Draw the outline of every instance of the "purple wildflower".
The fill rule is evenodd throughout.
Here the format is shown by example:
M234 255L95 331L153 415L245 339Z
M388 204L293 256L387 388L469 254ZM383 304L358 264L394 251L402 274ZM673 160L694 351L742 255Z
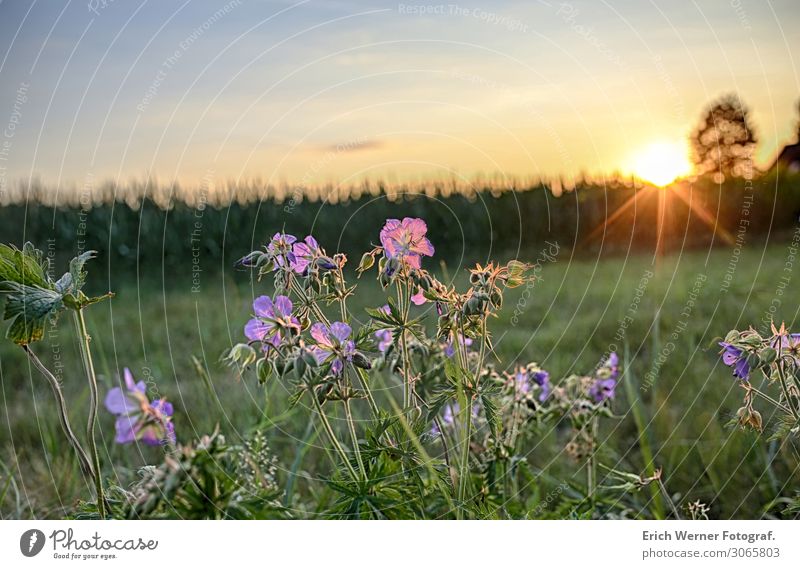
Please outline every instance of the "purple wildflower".
M588 390L589 396L597 403L615 398L615 390L619 373L619 359L616 352L612 352L597 371L595 380Z
M281 267L284 267L288 262L290 265L295 262L295 257L293 251L293 245L297 240L295 236L279 232L274 235L267 246L267 250L274 260L276 270Z
M300 329L299 320L291 314L293 307L291 300L287 296L278 295L274 301L268 296L260 296L254 300L253 307L255 318L249 320L245 326L244 331L247 338L252 341L258 341L276 347L280 345L282 329Z
M616 380L608 378L606 379L599 379L595 381L588 391L589 395L594 401L596 403L602 403L603 401L613 399L615 395Z
M451 404L446 404L443 409L441 417L441 423L444 428L449 427L453 425L457 416L460 411L460 405L456 402ZM472 418L477 420L480 410L480 405L474 404L472 410ZM441 432L435 422L430 432L432 435L437 436L441 434Z
M468 348L473 344L473 340L469 338L466 338L459 333L457 335L458 341L460 346L464 346ZM446 357L451 358L455 355L455 348L451 340L444 348L444 353Z
M380 352L384 353L387 351L393 340L393 335L391 329L379 329L373 334L378 342L378 348ZM388 304L380 308L380 311L386 314L390 314L390 309Z
M309 235L301 242L294 243L292 250L291 268L297 273L302 275L307 273L308 267L314 263L319 267L325 270L331 270L336 268L336 264L331 258L327 257L322 249L314 237Z
M545 401L552 391L552 387L550 381L550 376L548 372L544 370L538 370L531 373L531 378L535 384L539 386L540 390L539 399L541 402Z
M727 342L718 342L723 349L721 353L723 362L725 365L733 368L733 375L743 381L748 381L750 373L750 367L747 361L747 357L741 349Z
M175 441L174 425L171 420L173 409L172 404L163 399L148 401L146 394L146 386L144 381L136 382L130 370L126 367L124 371L125 391L120 387L114 387L108 393L104 402L108 411L117 416L115 424L115 442L125 444L135 441L141 441L147 445L156 446Z
M409 267L417 269L421 268L421 257L434 255L434 248L426 237L427 227L423 219L406 217L402 221L395 219L388 219L380 233L380 240L387 258L394 259L406 263Z
M609 376L610 379L615 380L619 377L619 358L616 352L611 352L602 367L608 370Z
M356 352L354 342L349 339L352 331L350 326L342 322L333 322L329 327L322 323L315 323L311 328L311 335L317 343L312 349L312 352L320 364L331 360L331 372L335 375L341 374L345 363L351 361Z
M510 376L509 381L514 390L515 396L520 399L524 399L533 391L534 385L538 386L539 393L538 400L543 401L549 396L551 389L548 372L540 369L531 370L530 368L522 367L518 367L512 376Z

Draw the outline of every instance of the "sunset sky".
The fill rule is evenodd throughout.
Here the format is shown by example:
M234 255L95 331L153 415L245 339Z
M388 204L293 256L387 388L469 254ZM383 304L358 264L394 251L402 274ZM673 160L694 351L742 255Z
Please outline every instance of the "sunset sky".
M72 2L3 0L0 6L0 124L3 128L0 173L6 183L37 178L49 184L80 185L88 178L129 180L149 176L195 185L210 173L217 179L251 178L301 184L354 183L364 178L394 181L476 176L547 177L562 173L628 171L662 153L680 161L683 142L709 101L727 92L737 92L751 109L760 139L758 159L763 166L795 135L800 82L797 57L800 52L800 11L793 0L552 2L518 1L418 4L377 1L288 2L243 0L190 2L101 0Z

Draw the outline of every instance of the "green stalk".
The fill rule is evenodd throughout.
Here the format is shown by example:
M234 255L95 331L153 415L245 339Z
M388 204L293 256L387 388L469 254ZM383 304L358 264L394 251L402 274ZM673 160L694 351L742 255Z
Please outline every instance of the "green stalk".
M787 382L783 368L784 364L781 357L779 347L779 357L777 365L777 369L780 381L781 388L785 399L795 421L800 420L800 413L796 408L795 404L790 396L788 388Z
M351 465L346 453L338 439L314 392L311 390L310 395L315 407L319 415L324 428L330 440L349 472L355 482L359 481L358 475Z
M58 380L27 345L21 346L33 364L39 371L49 382L54 393L58 407L58 413L62 429L77 455L81 468L86 475L93 479L95 478L94 469L86 453L82 447L71 426L68 415L66 402Z
M596 415L591 419L591 428L590 435L592 443L591 451L587 460L587 494L592 504L594 504L597 479L597 466L595 452L595 441L597 436L598 426L598 419Z
M95 437L96 425L99 403L98 387L90 349L90 340L82 310L80 307L74 311L75 321L79 332L82 357L90 389L90 406L87 427L87 438L89 442L89 447L94 469L94 478L97 500L98 514L101 519L106 519L106 506L100 467L100 461Z
M354 451L361 475L365 481L367 477L365 467L359 446L357 434L355 428L354 420L351 411L349 399L345 399L344 402L345 411L347 422L349 429Z
M403 395L403 406L407 414L410 410L411 406L410 361L408 350L406 332L405 327L401 332L401 345L403 364L403 384L404 388ZM410 303L410 288L404 289L399 279L396 280L399 307L403 317L403 325L406 326L408 319L408 306Z
M459 477L458 499L460 510L463 514L467 488L467 483L469 475L469 460L471 433L472 428L471 413L471 402L465 392L465 408L462 412L464 413L464 429L462 435L462 454L460 467L461 471Z
M355 371L366 394L368 402L374 418L377 419L379 416L379 409L373 395L366 372L364 369L352 366Z
M290 507L294 490L294 486L302 461L312 442L315 437L314 426L314 422L310 419L307 424L305 433L296 446L295 452L296 452L295 458L291 466L285 490L284 503L284 507Z

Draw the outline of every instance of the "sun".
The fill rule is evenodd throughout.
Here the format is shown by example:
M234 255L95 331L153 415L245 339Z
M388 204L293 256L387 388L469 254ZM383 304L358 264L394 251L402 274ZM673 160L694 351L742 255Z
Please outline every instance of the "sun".
M688 155L686 143L677 141L659 141L650 144L634 155L630 161L630 170L636 177L660 187L666 186L678 178L689 174L692 168Z

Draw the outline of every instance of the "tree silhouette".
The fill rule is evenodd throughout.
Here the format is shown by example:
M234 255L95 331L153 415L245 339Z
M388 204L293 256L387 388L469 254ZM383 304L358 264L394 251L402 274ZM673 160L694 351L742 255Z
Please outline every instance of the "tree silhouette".
M709 106L702 117L700 123L690 138L693 150L693 159L700 174L712 174L715 180L720 183L727 177L752 178L754 168L752 156L757 142L757 137L750 123L750 111L734 93L724 95Z

